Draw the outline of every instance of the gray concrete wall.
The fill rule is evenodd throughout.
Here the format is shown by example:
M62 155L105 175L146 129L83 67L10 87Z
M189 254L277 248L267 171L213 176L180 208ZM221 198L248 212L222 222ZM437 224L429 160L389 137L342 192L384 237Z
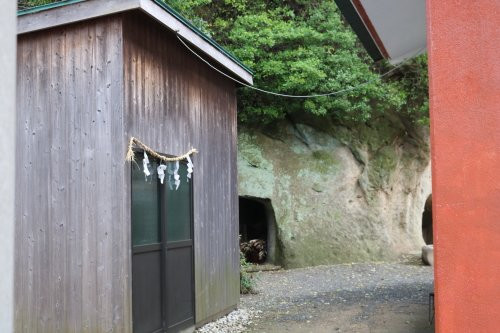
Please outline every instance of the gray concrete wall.
M0 22L2 22L2 32L0 36L0 44L2 48L0 52L0 154L0 170L2 170L2 177L0 177L0 265L1 269L0 280L0 332L13 332L13 318L14 296L13 290L14 262L14 209L15 167L14 159L15 143L15 103L16 97L15 93L16 65L16 1L8 0L0 0L1 7L0 16Z

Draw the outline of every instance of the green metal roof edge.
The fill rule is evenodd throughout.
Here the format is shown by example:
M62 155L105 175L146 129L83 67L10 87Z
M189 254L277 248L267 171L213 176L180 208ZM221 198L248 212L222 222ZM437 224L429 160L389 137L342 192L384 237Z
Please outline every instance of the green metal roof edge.
M55 8L60 7L67 5L82 2L87 0L62 0L64 1L60 1L36 6L18 11L17 14L19 16L28 15L26 14L31 14Z
M254 72L244 64L235 56L233 54L226 50L219 44L214 40L208 36L195 26L188 20L167 4L160 0L152 0L154 2L175 17L188 27L194 32L221 52L237 63L240 66L253 76Z
M215 41L204 33L170 6L160 0L153 0L154 4L155 3L170 14L174 16L191 30L222 53L228 57L236 63L246 71L253 76L254 72L244 64L235 56L231 53L225 49ZM86 1L87 0L62 0L64 1L55 2L26 9L17 11L17 15L20 16L31 14L43 11L68 5Z

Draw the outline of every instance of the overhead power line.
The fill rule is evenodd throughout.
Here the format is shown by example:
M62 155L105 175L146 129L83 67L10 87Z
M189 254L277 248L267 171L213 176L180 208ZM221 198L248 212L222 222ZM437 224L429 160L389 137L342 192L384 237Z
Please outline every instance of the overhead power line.
M253 90L263 93L271 95L289 98L312 98L332 96L339 95L351 91L358 89L363 86L367 85L378 80L379 79L389 75L394 72L400 68L415 56L419 54L424 49L419 49L415 54L407 58L402 62L396 66L384 73L372 79L355 86L332 92L324 93L318 93L306 95L293 95L270 91L253 86L239 80L225 73L219 69L214 66L208 61L201 56L190 47L186 43L178 33L177 37L182 44L193 54L198 58L205 63L210 67L222 75L241 85Z

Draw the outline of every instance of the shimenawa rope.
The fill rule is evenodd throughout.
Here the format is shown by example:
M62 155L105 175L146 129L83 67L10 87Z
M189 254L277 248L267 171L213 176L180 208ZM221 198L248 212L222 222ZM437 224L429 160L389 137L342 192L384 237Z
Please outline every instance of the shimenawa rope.
M134 146L141 148L145 151L151 156L165 162L172 162L184 160L189 156L198 153L197 149L193 148L184 154L174 157L167 157L159 154L136 138L131 137L129 142L128 149L125 160L131 163L134 159L135 154L133 150Z

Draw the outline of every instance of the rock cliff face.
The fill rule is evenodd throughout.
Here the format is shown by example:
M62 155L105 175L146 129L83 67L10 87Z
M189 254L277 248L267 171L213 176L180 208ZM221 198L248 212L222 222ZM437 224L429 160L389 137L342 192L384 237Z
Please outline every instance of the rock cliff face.
M403 253L420 250L424 242L422 234L422 214L426 200L431 192L428 134L425 129L409 129L398 117L386 117L372 120L369 124L352 126L340 125L326 119L291 119L263 128L239 128L238 165L240 196L265 200L273 206L276 223L276 261L286 267L300 267L313 265L393 259Z

